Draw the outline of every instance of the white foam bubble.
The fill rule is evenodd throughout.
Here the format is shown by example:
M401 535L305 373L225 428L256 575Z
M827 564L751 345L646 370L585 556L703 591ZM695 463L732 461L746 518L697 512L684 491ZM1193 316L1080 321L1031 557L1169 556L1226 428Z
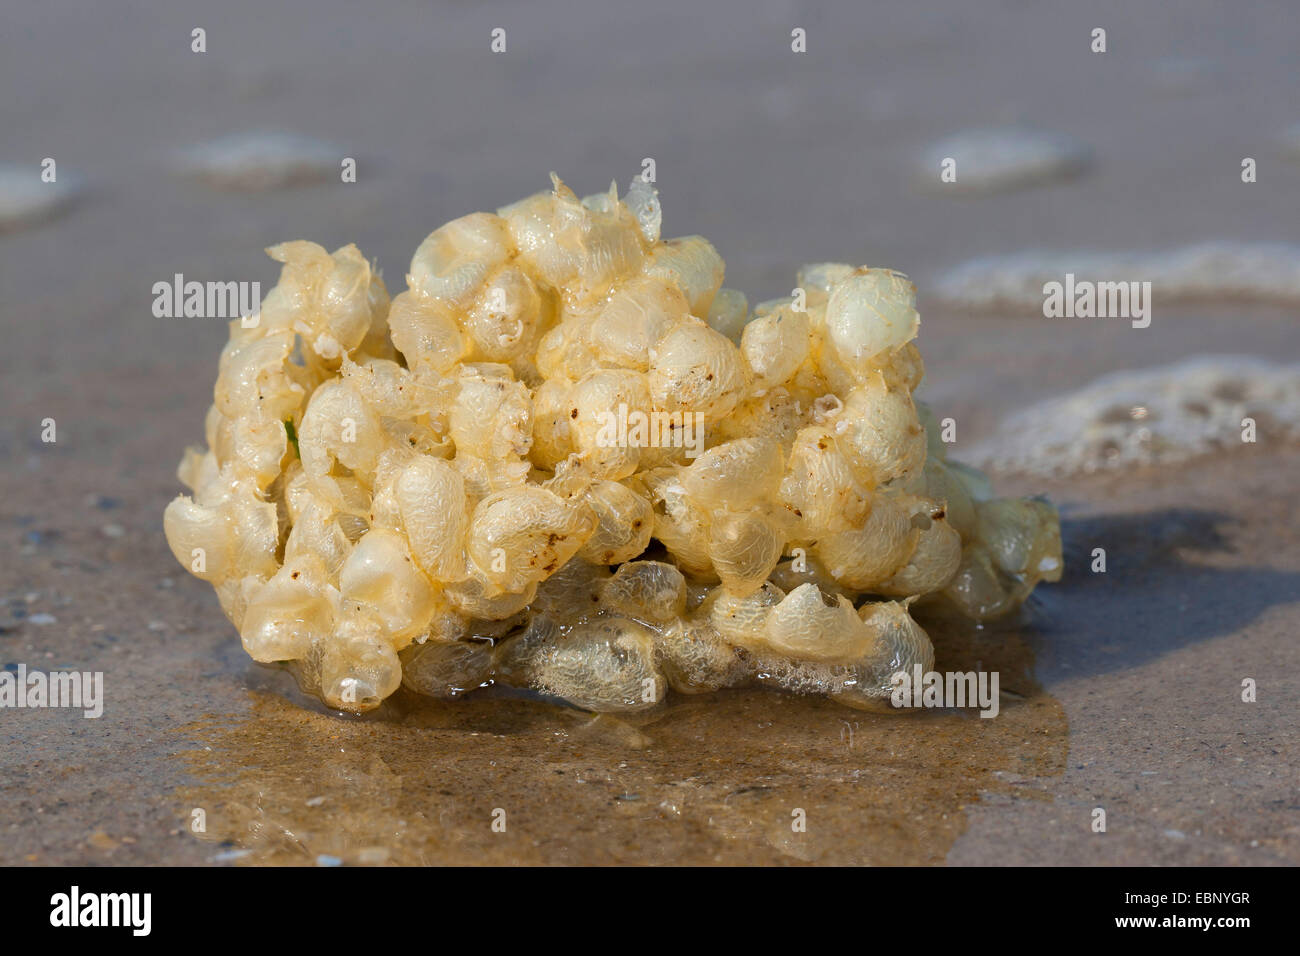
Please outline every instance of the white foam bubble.
M1166 251L1134 252L1029 252L973 259L956 267L931 286L931 292L949 303L973 309L1006 309L1042 312L1045 282L1061 282L1068 272L1079 281L1151 281L1153 297L1163 301L1188 301L1210 299L1288 303L1300 303L1300 245L1271 242L1210 241Z
M0 166L0 231L15 229L49 219L58 212L80 192L79 180L62 172L56 182L44 182L41 177L42 170L39 164L24 165L4 164Z
M961 455L962 459L994 471L1052 475L1074 475L1146 465L1162 465L1185 461L1210 452L1244 448L1243 418L1255 420L1258 441L1300 440L1300 364L1280 364L1245 356L1200 356L1170 365L1109 374L1080 389L1008 415L992 436Z
M1063 134L1016 128L970 130L954 134L934 144L922 156L917 178L928 186L969 194L999 192L1072 177L1082 171L1089 163L1089 150L1081 143ZM950 158L955 160L955 181L945 183L940 180L941 163Z
M224 137L191 149L178 158L179 165L188 174L224 188L248 190L266 190L312 181L321 181L339 174L344 153L340 148L314 139L282 131L253 131Z

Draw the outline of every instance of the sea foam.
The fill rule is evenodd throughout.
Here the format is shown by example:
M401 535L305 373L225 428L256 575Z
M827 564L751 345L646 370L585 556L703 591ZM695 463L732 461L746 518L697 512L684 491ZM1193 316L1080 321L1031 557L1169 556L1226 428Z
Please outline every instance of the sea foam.
M931 286L931 292L948 303L975 310L1007 309L1042 313L1045 283L1061 281L1068 272L1080 282L1151 281L1153 296L1162 301L1229 300L1287 303L1300 303L1300 245L1276 242L1209 241L1166 251L1140 252L1029 252L973 259L954 268Z
M961 458L994 471L1065 476L1148 465L1176 464L1210 452L1250 447L1243 419L1254 420L1257 443L1300 439L1300 364L1280 364L1249 356L1199 356L1170 365L1108 374L1080 389L1022 409L1008 416L990 437L962 453Z
M37 164L26 165L4 164L0 166L0 231L16 229L51 218L72 200L80 191L79 181L65 173L55 182L42 181L42 168Z
M212 141L189 150L178 157L178 164L186 174L224 188L247 190L263 190L322 180L338 175L344 154L340 148L314 139L283 131L256 131L233 135Z
M1063 134L1016 128L970 130L956 133L934 144L921 156L918 180L934 188L966 194L982 194L1006 191L1073 177L1085 169L1091 158L1086 146ZM940 178L941 165L948 159L955 160L955 180L944 183Z

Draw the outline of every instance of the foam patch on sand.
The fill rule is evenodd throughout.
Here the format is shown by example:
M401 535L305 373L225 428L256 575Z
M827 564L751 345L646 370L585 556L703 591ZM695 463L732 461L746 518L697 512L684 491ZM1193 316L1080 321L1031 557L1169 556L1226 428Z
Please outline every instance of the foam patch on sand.
M1005 191L1073 177L1086 168L1090 159L1089 149L1081 143L1063 134L1015 128L970 130L954 134L934 144L922 156L917 178L928 187L968 194L981 194ZM941 163L950 158L955 161L955 180L947 183L940 180Z
M1076 391L1021 410L1007 417L992 436L961 455L962 459L995 471L1064 476L1150 465L1176 464L1210 452L1250 447L1243 439L1243 419L1254 419L1257 443L1300 440L1300 364L1279 364L1248 356L1200 356L1177 363L1148 369L1111 373Z
M1049 253L1031 252L974 259L956 267L931 287L933 293L947 302L975 310L1009 309L1042 313L1045 283L1062 281L1067 273L1092 282L1151 281L1153 298L1162 301L1229 300L1286 303L1300 303L1300 245L1286 243L1214 241L1158 252L1099 252Z
M57 182L44 182L41 178L41 169L39 165L2 164L0 168L0 231L16 229L49 219L63 209L80 191L79 182L63 173Z
M194 177L223 188L247 190L263 190L310 182L320 182L339 175L344 152L336 146L296 134L279 131L257 131L224 137L193 148L180 156L178 162L183 171Z

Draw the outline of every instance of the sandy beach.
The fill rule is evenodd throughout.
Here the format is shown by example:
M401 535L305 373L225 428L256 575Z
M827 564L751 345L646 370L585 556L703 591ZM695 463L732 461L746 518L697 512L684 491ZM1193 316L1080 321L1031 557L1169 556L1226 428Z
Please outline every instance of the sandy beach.
M1151 325L964 305L933 293L954 270L979 256L1134 250L1154 256L1198 242L1283 244L1283 264L1300 218L1300 165L1285 136L1295 124L1294 15L1284 3L1189 2L1160 15L1115 1L1064 11L1008 2L914 4L873 15L852 5L657 5L617 12L582 2L558 18L525 3L285 7L130 2L93 10L59 1L11 11L0 41L4 163L33 172L52 156L71 198L0 229L0 454L0 667L104 672L103 716L58 709L0 711L0 864L988 864L1293 865L1299 863L1300 529L1293 490L1300 467L1294 420L1262 418L1258 441L1229 443L1182 462L1049 477L998 473L999 494L1046 494L1061 510L1067 572L1011 619L986 626L925 617L941 670L997 669L1004 692L997 720L956 709L885 716L756 688L676 698L646 717L595 716L494 689L440 704L404 692L362 719L333 713L301 694L288 674L251 663L209 586L177 566L161 530L182 450L199 441L226 326L220 320L155 317L151 287L174 276L274 283L278 270L262 249L293 237L360 246L399 290L413 248L440 223L544 189L554 169L582 195L626 182L654 157L667 235L708 235L751 303L789 292L801 263L835 259L898 268L917 282L926 380L918 394L959 429L952 458L994 436L1001 421L1117 371L1153 370L1196 356L1298 361L1300 295L1242 296L1240 288L1153 299ZM920 184L930 146L961 130L1014 127L1068 135L1088 157L1067 175L983 195L954 195ZM253 191L212 185L184 157L226 136L286 131L356 159L357 182L332 179ZM1107 27L1108 52L1089 51L1090 30ZM807 29L808 53L790 51L792 28ZM507 52L489 52L492 28L507 30ZM207 53L190 50L193 27L206 28ZM1257 159L1258 181L1242 182L1242 158ZM792 809L806 810L807 833L791 832ZM490 829L496 808L511 820L505 834ZM1106 550L1106 572L1092 571L1094 548ZM1093 832L1094 809L1106 810L1107 832Z

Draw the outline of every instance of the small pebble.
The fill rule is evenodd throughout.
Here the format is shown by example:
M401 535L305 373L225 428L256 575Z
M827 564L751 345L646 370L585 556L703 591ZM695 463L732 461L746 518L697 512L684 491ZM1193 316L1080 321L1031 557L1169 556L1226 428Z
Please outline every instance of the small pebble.
M358 862L363 864L374 865L386 863L389 857L389 851L386 847L378 846L374 846L361 849L358 854Z
M110 851L117 848L118 842L102 831L98 831L86 840L89 845L96 849L106 851Z
M249 855L253 852L247 849L237 849L235 850L227 850L217 854L212 858L214 862L224 862L239 859Z

